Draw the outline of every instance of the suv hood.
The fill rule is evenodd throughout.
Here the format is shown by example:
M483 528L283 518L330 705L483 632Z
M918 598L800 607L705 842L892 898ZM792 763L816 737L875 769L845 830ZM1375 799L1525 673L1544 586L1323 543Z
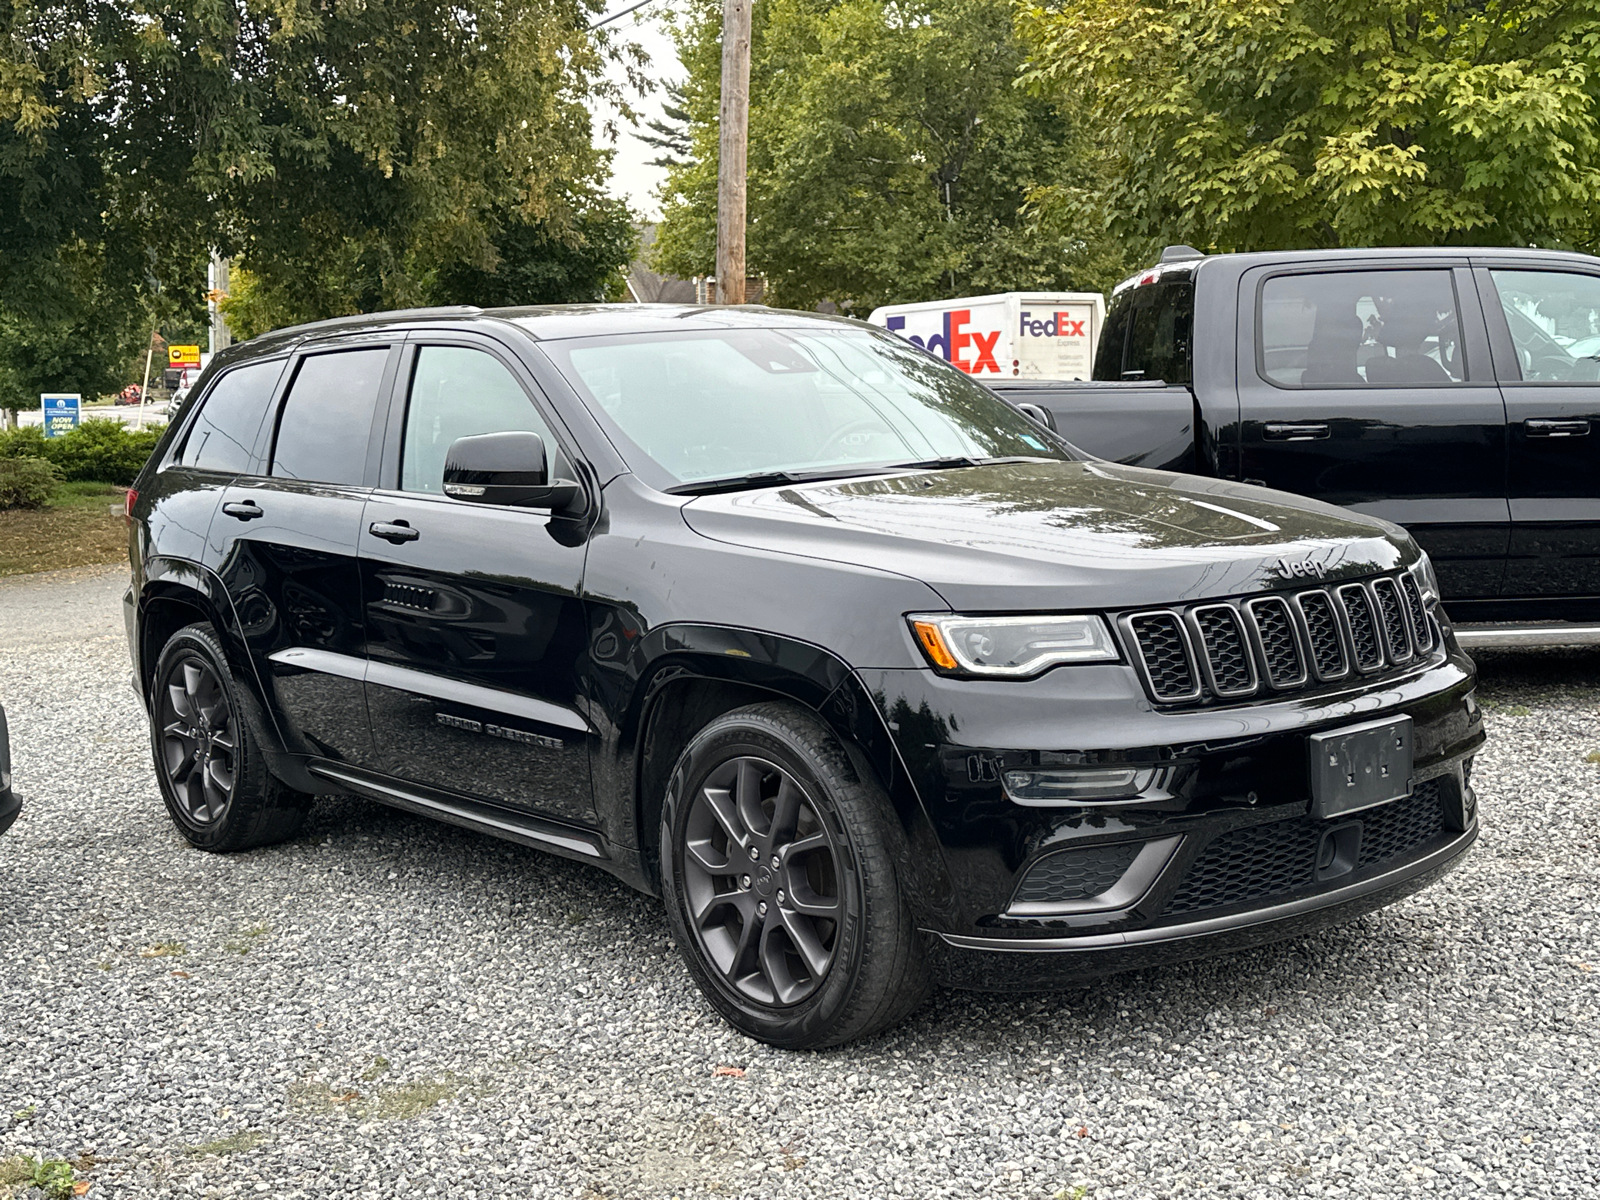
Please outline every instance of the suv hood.
M699 534L717 541L893 572L926 582L957 611L1028 611L1145 606L1305 586L1392 569L1415 557L1397 527L1316 501L1242 484L1093 461L1005 464L794 485L695 498L683 506L684 520Z

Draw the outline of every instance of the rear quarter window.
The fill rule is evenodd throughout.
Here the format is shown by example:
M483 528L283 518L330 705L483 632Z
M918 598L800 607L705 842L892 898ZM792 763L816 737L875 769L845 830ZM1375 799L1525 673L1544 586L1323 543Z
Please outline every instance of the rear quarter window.
M1096 357L1092 378L1103 381L1135 381L1187 385L1192 382L1192 355L1194 294L1193 281L1182 279L1130 287L1113 299Z
M176 461L192 468L237 474L249 468L256 438L284 365L284 360L276 359L236 367L221 375L201 399L201 407L186 437Z

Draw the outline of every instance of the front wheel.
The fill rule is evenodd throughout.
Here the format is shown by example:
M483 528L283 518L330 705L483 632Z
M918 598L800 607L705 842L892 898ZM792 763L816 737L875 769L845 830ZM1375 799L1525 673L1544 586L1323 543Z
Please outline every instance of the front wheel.
M240 705L240 697L215 632L209 624L195 623L176 632L159 654L151 697L152 748L159 786L169 814L182 835L199 848L221 852L237 851L284 840L298 832L313 798L288 788L270 774L257 737Z
M787 1048L819 1048L874 1033L900 1021L922 1003L929 986L923 948L893 866L899 834L882 788L862 777L826 725L803 708L770 702L736 710L714 720L693 737L676 765L662 819L663 889L674 936L700 989L730 1023L756 1039Z

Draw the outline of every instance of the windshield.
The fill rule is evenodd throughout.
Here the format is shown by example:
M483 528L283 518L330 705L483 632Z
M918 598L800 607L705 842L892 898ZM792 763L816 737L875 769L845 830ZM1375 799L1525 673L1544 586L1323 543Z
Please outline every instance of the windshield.
M952 460L1069 459L1075 456L1064 442L952 368L899 339L863 329L819 325L814 327L721 329L578 339L542 345L587 401L637 470L635 449L660 471L643 471L649 482L662 487L762 475L852 474L888 467Z

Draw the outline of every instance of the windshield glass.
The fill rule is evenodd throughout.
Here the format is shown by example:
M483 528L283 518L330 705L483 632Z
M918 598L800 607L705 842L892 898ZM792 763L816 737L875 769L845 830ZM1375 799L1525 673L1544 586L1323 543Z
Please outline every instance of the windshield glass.
M637 449L668 478L646 480L662 487L769 473L804 475L956 459L1071 459L1069 446L951 367L898 339L868 330L818 325L813 327L724 329L578 339L542 345L632 460Z

